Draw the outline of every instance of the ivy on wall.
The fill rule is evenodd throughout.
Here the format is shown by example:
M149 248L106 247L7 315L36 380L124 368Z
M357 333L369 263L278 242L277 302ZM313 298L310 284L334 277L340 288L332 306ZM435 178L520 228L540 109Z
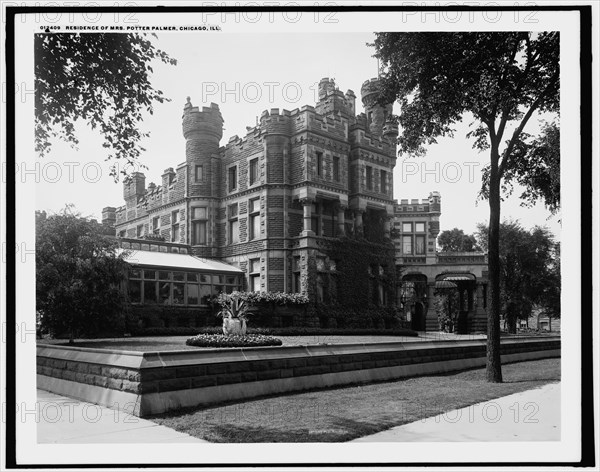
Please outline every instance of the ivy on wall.
M319 253L330 263L324 270L319 270L318 264L309 266L309 292L315 294L322 293L322 297L310 297L315 301L309 308L311 314L320 318L322 325L345 327L395 327L399 321L395 304L396 274L393 245L375 243L360 239L344 237L343 238L320 241Z

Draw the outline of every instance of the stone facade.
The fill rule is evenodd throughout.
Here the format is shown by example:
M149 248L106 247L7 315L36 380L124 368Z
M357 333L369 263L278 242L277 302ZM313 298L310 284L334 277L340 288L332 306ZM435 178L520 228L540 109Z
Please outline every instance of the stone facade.
M377 233L382 228L388 236L394 215L393 172L396 161L397 126L387 120L392 106L381 107L371 101L377 80L366 81L362 88L365 113L356 116L355 94L350 90L343 94L331 79L321 79L319 86L319 100L315 107L307 106L292 111L275 109L263 112L257 125L249 129L245 137L232 136L222 147L223 121L218 105L195 107L190 100L184 106L182 124L186 147L186 161L164 171L161 185L146 184L144 174L135 172L130 182L124 184L124 207L103 209L103 222L114 226L118 237L143 239L151 235L171 242L189 245L191 252L199 256L218 259L240 268L246 273L247 289L295 292L307 291L309 261L318 257L317 240L351 234Z
M191 253L201 257L217 259L241 269L245 273L244 290L302 292L319 303L323 297L317 279L334 277L335 265L323 250L323 241L345 237L356 237L390 250L395 243L397 265L440 269L436 246L442 200L438 192L432 192L426 200L393 200L393 173L397 157L398 126L391 120L392 105L381 106L375 102L377 78L364 82L360 92L365 113L356 114L356 97L353 91L341 92L330 78L320 80L317 104L290 111L275 109L263 112L256 126L248 127L245 137L232 136L222 147L223 118L217 104L206 107L193 106L189 97L183 109L182 126L186 147L185 161L164 171L160 185L146 183L144 174L136 172L124 186L125 206L103 208L103 222L114 227L119 238L155 238L188 246ZM394 296L381 296L381 303L388 306L397 303ZM435 285L435 275L430 275L427 283ZM381 266L368 269L384 271Z

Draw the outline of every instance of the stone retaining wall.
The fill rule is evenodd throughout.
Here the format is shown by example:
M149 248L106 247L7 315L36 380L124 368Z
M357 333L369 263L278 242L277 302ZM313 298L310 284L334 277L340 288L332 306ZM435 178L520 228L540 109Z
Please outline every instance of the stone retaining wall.
M232 349L212 349L154 352L139 352L46 345L38 346L37 358L38 388L129 411L135 415L144 416L190 406L205 405L274 393L421 375L457 370L485 365L486 346L484 340L464 341L323 345ZM560 338L530 338L502 341L502 355L505 362L560 356Z

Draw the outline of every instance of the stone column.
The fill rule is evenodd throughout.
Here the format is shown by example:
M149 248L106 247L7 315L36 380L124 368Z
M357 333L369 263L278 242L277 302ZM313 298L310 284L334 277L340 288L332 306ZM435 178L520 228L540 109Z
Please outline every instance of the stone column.
M302 235L315 235L311 228L312 206L313 201L307 198L305 198L300 200L303 207L303 228Z
M338 236L344 236L345 234L345 212L346 208L342 205L338 205L337 208L337 214L338 212L337 220L338 232Z
M387 216L384 216L384 234L385 238L390 239L391 237L391 217Z
M359 209L358 209L354 211L355 218L354 219L355 230L355 234L360 235L364 234L363 233L363 214L365 210Z

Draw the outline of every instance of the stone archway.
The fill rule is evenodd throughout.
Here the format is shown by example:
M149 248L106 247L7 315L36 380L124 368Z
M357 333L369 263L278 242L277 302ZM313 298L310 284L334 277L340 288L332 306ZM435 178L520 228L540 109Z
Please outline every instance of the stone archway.
M418 331L425 331L426 329L425 308L422 302L419 301L414 303L413 307L411 309L412 313L411 322L411 329Z
M475 313L477 302L477 280L474 274L467 272L451 272L438 275L436 278L436 286L440 283L450 283L455 284L456 289L452 291L456 293L457 311L454 321L454 331L458 334L468 334L472 329L472 321Z
M420 331L426 331L426 319L428 308L428 295L427 276L417 272L407 274L403 276L398 295L398 301L405 318L410 324L411 328Z

